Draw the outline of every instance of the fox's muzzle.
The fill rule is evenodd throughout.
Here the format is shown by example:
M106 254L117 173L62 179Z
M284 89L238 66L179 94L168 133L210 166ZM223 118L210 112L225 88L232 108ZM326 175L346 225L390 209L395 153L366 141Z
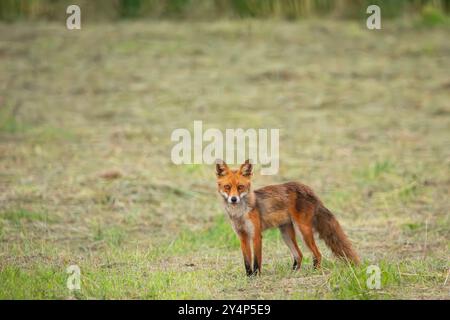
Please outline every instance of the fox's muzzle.
M222 195L227 202L231 204L235 204L240 203L243 198L247 195L247 192L244 192L239 195L229 195L225 192L221 192Z

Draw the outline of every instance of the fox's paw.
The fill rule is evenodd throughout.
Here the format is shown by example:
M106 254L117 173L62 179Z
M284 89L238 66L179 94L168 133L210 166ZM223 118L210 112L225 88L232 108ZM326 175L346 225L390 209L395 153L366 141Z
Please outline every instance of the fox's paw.
M256 269L256 270L250 272L246 272L247 277L252 278L253 278L261 274L260 270Z
M321 261L319 259L315 258L313 258L313 265L315 270L316 268L316 270L321 268Z
M294 262L292 266L292 270L294 270L295 271L300 269L301 267L301 260L294 260Z

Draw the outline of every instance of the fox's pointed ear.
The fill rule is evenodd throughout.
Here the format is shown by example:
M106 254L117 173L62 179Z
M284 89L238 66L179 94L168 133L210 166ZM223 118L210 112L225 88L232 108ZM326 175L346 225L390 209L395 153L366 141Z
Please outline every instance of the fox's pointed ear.
M227 165L223 160L219 159L217 159L216 162L216 173L217 177L225 176L229 169Z
M251 162L247 159L244 163L244 164L241 165L240 169L240 173L244 176L251 176L253 172L253 166Z

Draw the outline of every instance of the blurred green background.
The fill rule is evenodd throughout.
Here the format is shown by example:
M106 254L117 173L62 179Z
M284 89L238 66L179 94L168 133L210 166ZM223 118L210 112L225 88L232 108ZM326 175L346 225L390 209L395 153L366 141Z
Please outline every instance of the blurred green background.
M10 21L21 19L41 19L56 20L61 19L61 11L70 4L77 4L87 11L87 19L102 20L107 20L127 18L166 18L189 19L215 19L219 17L236 18L243 17L297 19L306 17L325 16L330 16L338 18L354 18L364 16L366 7L374 3L383 7L383 17L396 17L414 14L422 14L433 20L441 20L444 14L448 14L450 9L450 0L444 0L294 0L111 0L98 0L94 1L80 0L75 2L71 0L1 0L0 5L0 19Z

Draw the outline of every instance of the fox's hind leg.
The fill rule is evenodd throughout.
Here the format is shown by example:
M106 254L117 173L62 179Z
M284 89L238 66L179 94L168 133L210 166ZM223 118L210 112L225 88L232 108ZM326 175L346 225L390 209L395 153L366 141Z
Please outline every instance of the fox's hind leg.
M293 225L289 223L279 227L280 230L284 241L290 250L294 260L293 266L293 270L296 270L300 268L302 260L302 253L298 246L296 239L295 231Z
M298 229L301 233L303 237L305 243L312 252L314 256L313 262L314 268L320 268L321 260L321 254L315 242L314 237L312 223L314 208L311 204L310 206L306 206L300 211L296 210L292 210L291 216L294 226L298 227Z
M304 241L308 247L312 252L314 256L313 260L313 264L316 269L320 268L321 262L321 254L316 244L314 239L313 228L307 225L298 224L301 233L302 233Z

